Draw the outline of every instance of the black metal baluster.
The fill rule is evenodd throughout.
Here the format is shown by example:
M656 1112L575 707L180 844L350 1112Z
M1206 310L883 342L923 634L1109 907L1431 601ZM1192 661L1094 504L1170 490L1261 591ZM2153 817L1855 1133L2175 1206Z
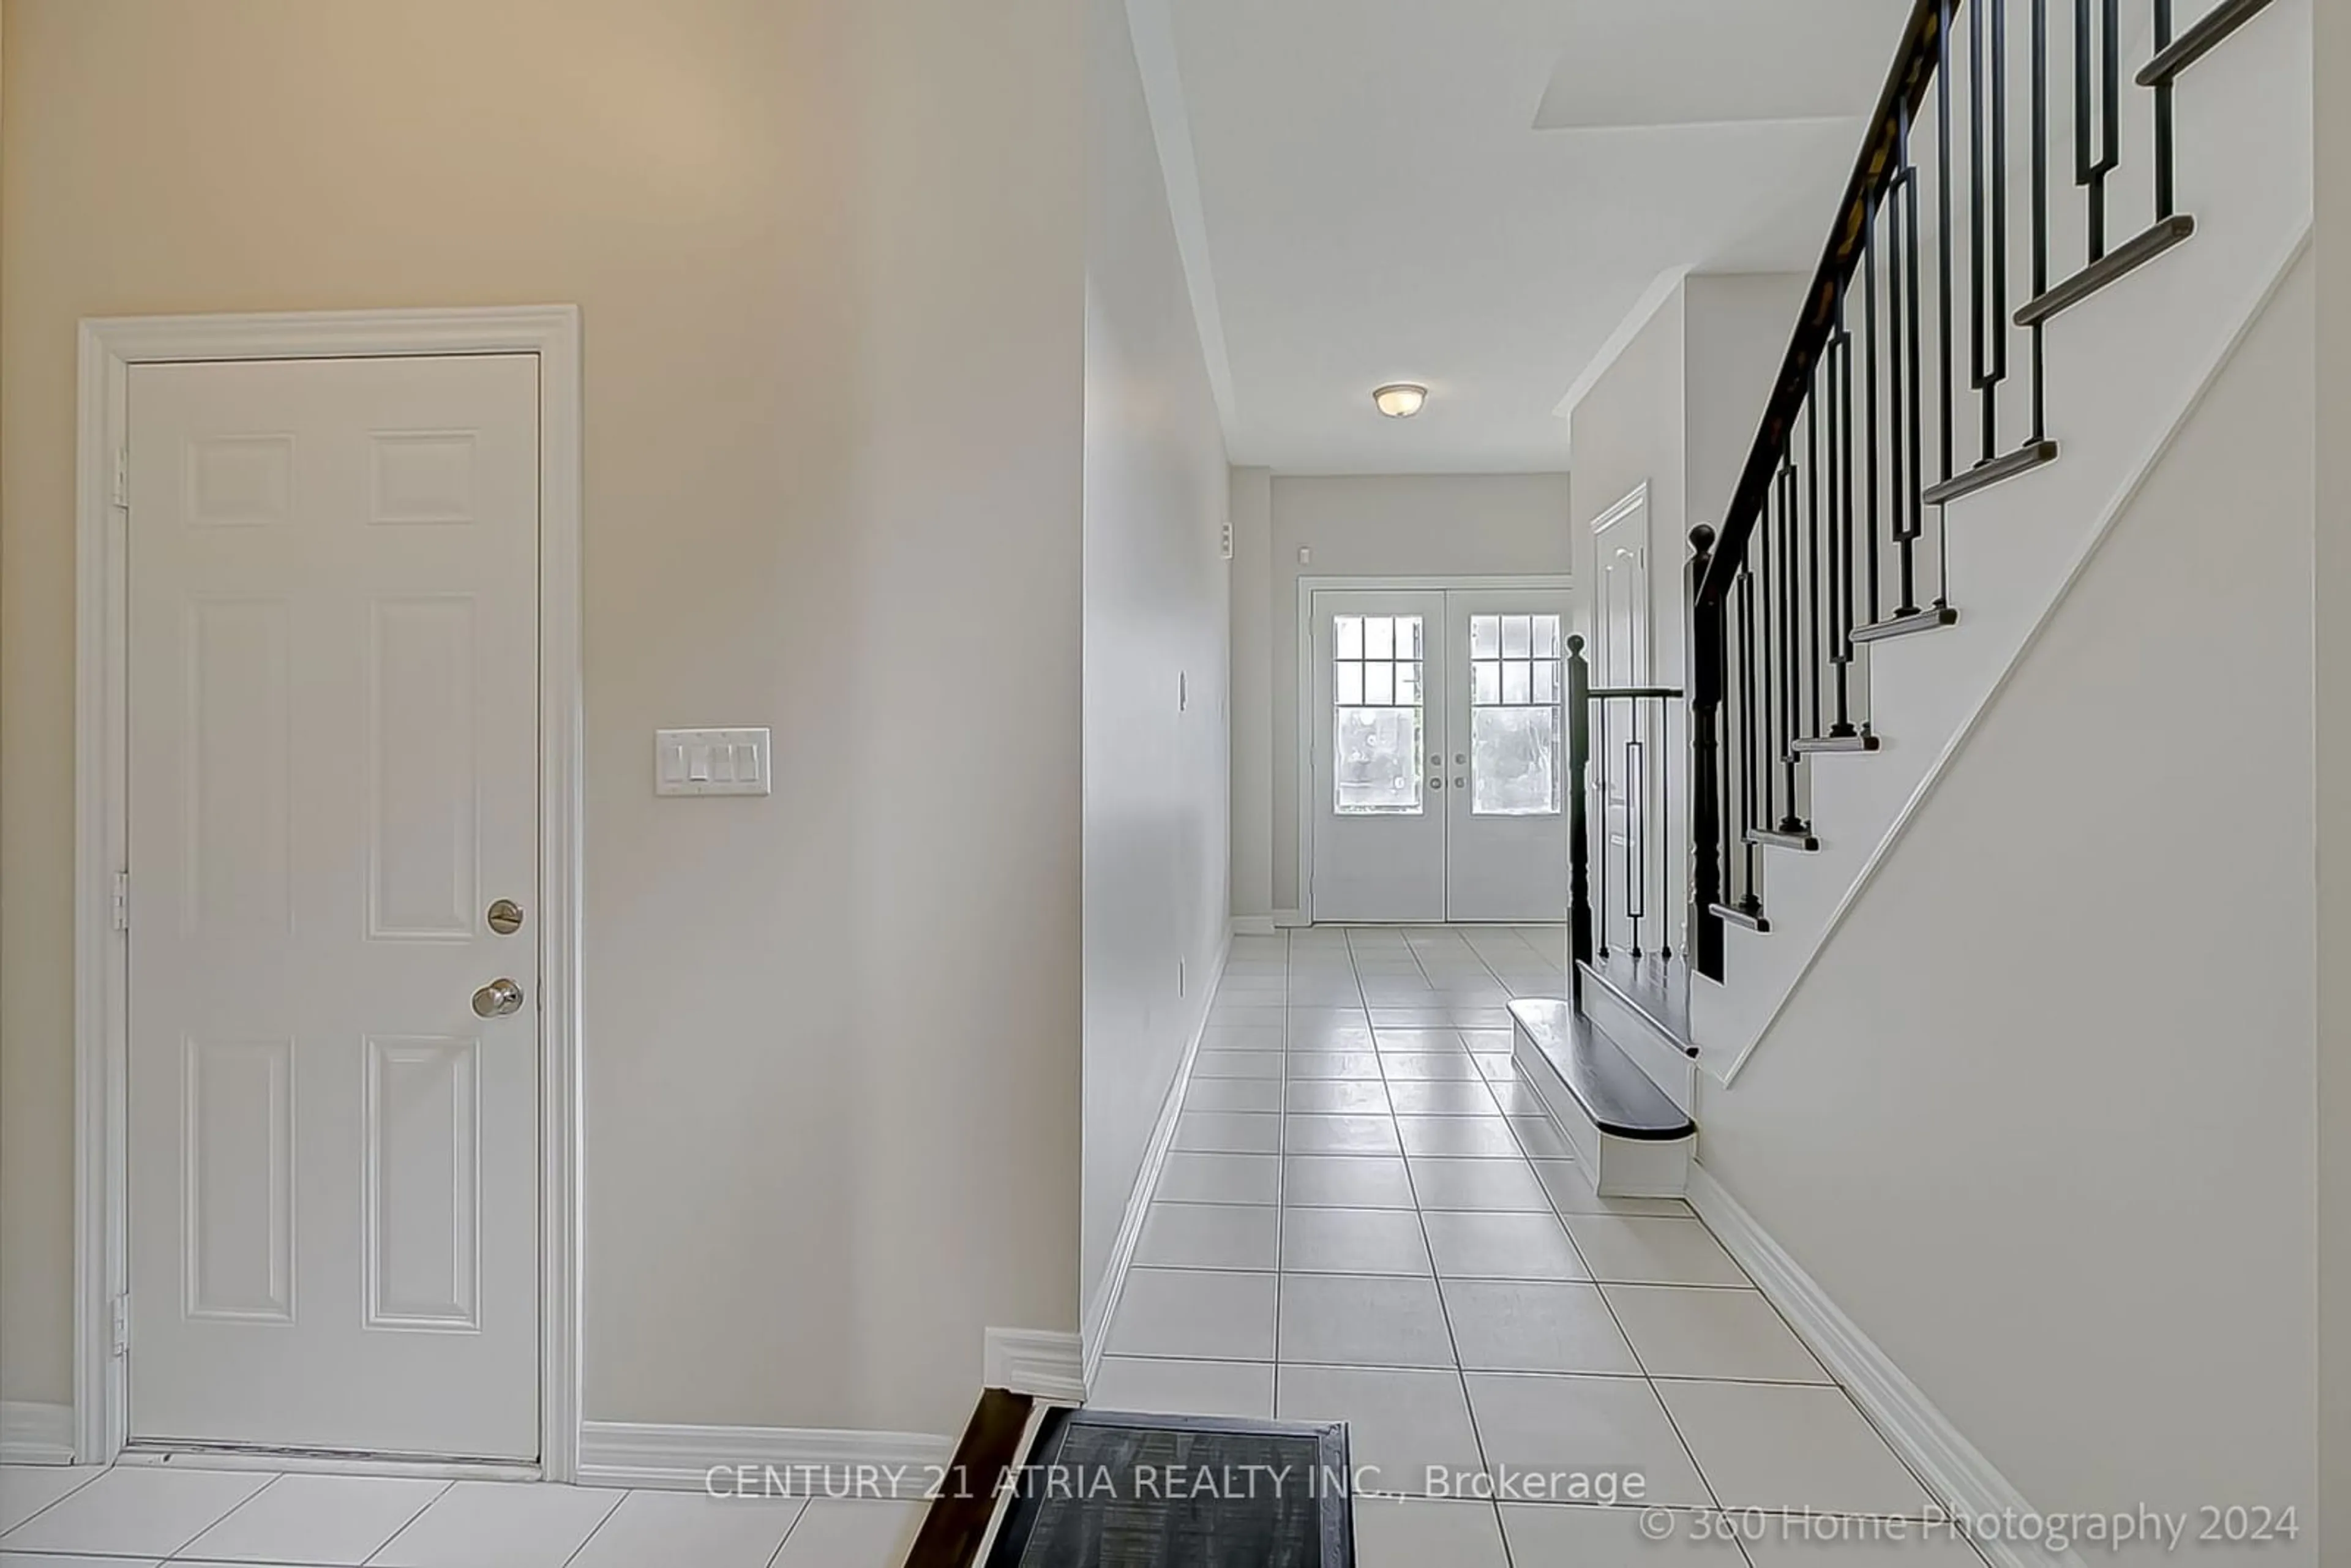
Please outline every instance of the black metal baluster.
M1656 767L1656 851L1648 861L1656 877L1658 936L1656 951L1661 962L1669 962L1672 955L1672 918L1676 904L1671 894L1670 873L1674 838L1670 791L1671 771L1669 764ZM1650 736L1653 750L1661 758L1670 757L1672 707L1668 699L1655 699L1650 722Z
M1970 157L1971 296L1973 324L1972 382L1981 400L1981 461L1991 462L1999 449L1998 392L2007 374L2008 278L2007 142L2006 128L2007 7L2002 0L1993 0L1974 9L1970 20L1971 112Z
M1878 209L1874 208L1867 216L1863 250L1865 337L1863 355L1866 382L1865 399L1865 508L1863 529L1866 556L1866 623L1875 623L1881 618L1882 577L1880 549L1880 470L1878 300L1876 230Z
M1906 216L1913 175L1906 164L1889 193L1888 231L1888 330L1890 352L1888 395L1889 452L1888 535L1894 548L1896 575L1898 588L1896 619L1915 613L1911 509L1906 497L1917 490L1920 478L1910 466L1917 421L1912 345L1916 336L1916 311L1906 309L1917 271L1907 246Z
M2032 298L2039 299L2049 287L2049 184L2048 180L2049 121L2048 0L2032 0ZM2045 439L2045 381L2043 353L2043 321L2037 317L2030 326L2032 440L2035 444Z
M1806 829L1800 812L1798 758L1793 746L1801 706L1801 666L1803 644L1801 622L1798 542L1796 538L1797 474L1792 452L1784 453L1781 473L1782 612L1782 700L1776 755L1781 758L1785 792L1784 810L1777 825L1778 831L1801 834Z
M2087 259L2094 263L2106 255L2106 178L2119 164L2119 72L2118 0L2098 0L2095 26L2092 0L2075 0L2075 48L2076 183L2087 192Z
M1938 349L1937 408L1940 481L1947 483L1954 476L1956 461L1954 375L1954 235L1953 229L1951 74L1953 56L1951 35L1955 0L1940 0L1940 21L1936 38L1935 84L1938 126L1937 149L1938 223L1938 307L1937 319ZM1943 554L1947 534L1939 513L1937 520L1938 608L1947 602L1942 591L1948 565ZM1981 4L2001 5L2006 0L1980 0Z
M1894 613L1897 619L1917 614L1915 547L1924 529L1924 469L1925 458L1923 387L1921 287L1917 221L1917 183L1916 168L1905 168L1901 191L1905 233L1902 256L1907 270L1903 291L1907 319L1902 328L1907 339L1907 484L1896 498L1900 508L1899 549L1900 603Z
M1774 480L1762 500L1762 508L1750 540L1750 558L1755 584L1755 674L1759 700L1755 714L1756 749L1760 770L1757 815L1748 826L1760 827L1775 819L1777 776L1771 761L1778 701L1778 680L1771 652L1777 601L1774 552L1779 487L1775 471Z
M1953 350L1953 225L1951 154L1950 35L1955 0L1940 0L1940 25L1937 32L1935 78L1938 121L1937 154L1939 213L1938 269L1939 287L1938 322L1940 395L1938 401L1939 477L1947 482L1954 475L1955 425L1951 383L1955 370ZM1987 4L1999 4L2001 0L1982 0Z
M1593 705L1598 727L1597 764L1594 774L1601 818L1602 852L1594 858L1596 868L1595 914L1597 918L1595 936L1596 957L1604 961L1610 955L1612 929L1609 917L1608 876L1609 858L1605 838L1610 829L1610 771L1613 756L1608 706L1604 700Z
M1832 598L1831 653L1835 674L1835 716L1825 733L1831 738L1850 737L1857 733L1851 716L1850 671L1853 655L1855 545L1852 534L1855 514L1853 444L1854 399L1851 332L1845 319L1845 298L1841 291L1837 307L1837 330L1832 340L1832 382L1835 390L1830 443L1833 480L1830 531Z
M1624 749L1623 795L1625 804L1625 881L1629 937L1629 954L1636 969L1643 952L1640 925L1646 915L1646 879L1641 864L1647 840L1647 787L1641 735L1641 709L1635 702L1627 713L1627 737Z
M1721 922L1712 907L1723 899L1722 874L1726 853L1727 789L1719 775L1722 766L1720 737L1727 673L1723 602L1700 591L1710 567L1716 533L1702 523L1689 533L1692 553L1686 573L1691 615L1688 627L1689 715L1691 751L1689 826L1693 849L1686 948L1692 970L1718 981L1723 977Z
M1760 717L1758 685L1757 595L1754 568L1756 554L1751 549L1737 576L1740 646L1746 651L1740 662L1740 711L1744 760L1740 831L1743 873L1737 907L1751 917L1761 915L1759 851L1748 832L1761 823L1759 775L1763 773L1763 755L1759 740L1757 721ZM1759 527L1750 541L1761 541L1764 530ZM1768 776L1761 789L1768 789Z
M2174 78L2165 75L2153 86L2154 138L2155 216L2158 225L2173 216L2176 209L2176 173ZM2153 50L2159 57L2173 40L2173 0L2153 0Z
M1822 590L1821 465L1822 455L1820 421L1824 400L1822 376L1816 374L1813 394L1806 406L1805 530L1807 557L1807 617L1802 626L1803 659L1808 677L1809 713L1800 714L1801 724L1791 737L1792 768L1794 757L1793 736L1819 735L1823 726L1823 680L1826 655ZM1833 580L1834 558L1829 564Z

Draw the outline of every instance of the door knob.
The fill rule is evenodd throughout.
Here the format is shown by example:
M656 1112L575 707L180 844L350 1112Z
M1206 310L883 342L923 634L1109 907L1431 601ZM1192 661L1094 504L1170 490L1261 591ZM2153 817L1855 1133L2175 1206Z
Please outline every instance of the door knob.
M522 1007L524 997L521 988L510 978L500 977L475 991L472 998L472 1008L476 1015L484 1018L503 1017L515 1013Z
M1444 787L1444 780L1440 776L1429 779L1429 787L1434 790L1441 790Z

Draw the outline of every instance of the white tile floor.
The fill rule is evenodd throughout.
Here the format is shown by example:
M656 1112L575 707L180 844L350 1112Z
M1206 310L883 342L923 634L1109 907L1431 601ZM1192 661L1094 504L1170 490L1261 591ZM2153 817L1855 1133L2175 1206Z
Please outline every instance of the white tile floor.
M1355 1459L1400 1497L1358 1502L1361 1568L1497 1568L1669 1563L1686 1555L1739 1568L1741 1547L1692 1537L1721 1508L1921 1518L1928 1497L1684 1204L1598 1198L1514 1074L1506 1003L1511 995L1559 993L1557 932L1436 928L1305 932L1238 940L1111 1338L1093 1401L1102 1407L1350 1422ZM903 1559L920 1506L867 1501L717 1501L695 1494L172 1468L0 1468L0 1568L154 1568L162 1563L275 1568L889 1568ZM1646 1542L1638 1509L1432 1499L1429 1469L1463 1477L1636 1471L1677 1526L1676 1544ZM1753 1568L1847 1562L1981 1568L1972 1552L1946 1541L1882 1553L1804 1544L1771 1529L1744 1554Z
M1734 1508L1923 1519L1929 1497L1685 1204L1599 1198L1512 1065L1508 999L1561 993L1562 937L1556 930L1489 928L1324 929L1237 939L1103 1360L1092 1402L1100 1407L1350 1422L1354 1458L1400 1498L1358 1503L1358 1551L1363 1568L1532 1568L1557 1563L1741 1563L1740 1543L1697 1541L1698 1516ZM1432 1498L1431 1467L1467 1477L1639 1471L1650 1500L1675 1511L1678 1548L1643 1539L1640 1510ZM1805 1545L1775 1521L1746 1556L1756 1566L1879 1557ZM1926 1568L1980 1567L1975 1553L1947 1537L1885 1558Z
M676 1563L705 1568L895 1568L922 1516L919 1505L864 1500L716 1500L695 1492L625 1490L513 1483L208 1470L175 1466L112 1469L0 1467L0 1568L159 1568L163 1563L235 1568L643 1568Z

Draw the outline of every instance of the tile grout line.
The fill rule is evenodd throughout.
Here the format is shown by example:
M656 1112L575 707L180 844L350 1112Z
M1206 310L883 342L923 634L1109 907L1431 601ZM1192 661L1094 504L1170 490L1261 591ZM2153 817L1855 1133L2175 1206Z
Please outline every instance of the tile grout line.
M267 1479L228 1509L181 1542L178 1547L162 1554L166 1563L183 1556L192 1545L273 1487L284 1477L285 1471L269 1474Z
M1638 1368L1644 1384L1665 1417L1706 1490L1714 1511L1723 1512L1723 1504L1712 1480L1698 1459L1658 1388L1656 1378L1650 1375L1638 1349L1624 1328L1614 1304L1596 1281L1593 1287ZM1571 1246L1576 1246L1571 1230L1569 1237ZM1744 1548L1742 1544L1740 1549L1744 1557ZM1583 1256L1579 1246L1578 1256Z
M455 1478L442 1479L439 1488L405 1519L363 1560L363 1563L371 1563L392 1545L393 1542L449 1492L456 1483Z
M14 1534L112 1471L115 1467L110 1465L94 1468L93 1472L73 1484L57 1497L10 1526L6 1531L0 1531L0 1548L5 1548L6 1537Z
M1553 1204L1554 1214L1572 1249L1592 1281L1594 1291L1639 1370L1644 1385L1650 1394L1657 1407L1664 1415L1677 1439L1692 1466L1715 1509L1719 1511L1721 1508L1721 1500L1711 1479L1707 1474L1656 1385L1656 1381L1648 1372L1646 1363L1629 1333L1625 1329L1615 1305L1598 1278L1598 1271L1593 1270L1575 1239L1565 1215L1558 1212L1555 1198ZM1520 1142L1523 1150L1523 1143L1519 1139L1517 1130L1514 1125L1510 1130L1514 1142ZM1743 1545L1737 1545L1743 1560L1745 1555ZM1546 1184L1545 1190L1547 1197L1552 1196ZM1533 1157L1530 1151L1529 1157L1531 1163Z
M1275 1288L1268 1406L1276 1419L1280 1414L1280 1331L1284 1292L1281 1268L1287 1239L1288 1184L1288 1100L1290 1079L1290 1025L1291 992L1294 987L1296 940L1294 929L1285 935L1283 973L1283 1008L1281 1033L1281 1072L1276 1143L1275 1244L1273 1262Z
M1432 1289L1437 1296L1453 1358L1453 1376L1460 1391L1483 1475L1492 1477L1492 1464L1467 1378L1450 1307L1437 1267L1426 1223L1427 1211L1421 1205L1416 1178L1408 1155L1405 1160L1407 1181L1414 1197L1414 1213L1430 1264ZM1497 1540L1501 1545L1504 1568L1515 1568L1515 1560L1497 1500L1489 1503ZM1400 1121L1396 1128L1400 1147L1402 1132Z
M576 1561L633 1493L634 1489L621 1489L614 1500L598 1519L588 1533L563 1561L566 1566ZM777 1551L779 1555L781 1545L779 1542Z

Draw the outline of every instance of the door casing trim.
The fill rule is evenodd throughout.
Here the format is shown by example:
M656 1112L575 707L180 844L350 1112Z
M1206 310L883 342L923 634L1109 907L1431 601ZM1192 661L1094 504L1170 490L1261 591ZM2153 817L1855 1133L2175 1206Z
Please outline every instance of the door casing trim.
M128 440L128 374L132 364L184 361L530 353L538 359L539 476L538 684L540 977L539 1473L568 1481L578 1469L581 1363L580 930L584 862L581 687L581 370L580 310L572 305L84 319L79 330L77 520L75 1030L76 1056L74 1448L80 1463L113 1463L129 1438L127 1361L112 1352L113 1303L128 1289L128 943L113 925L113 877L126 866L128 791L125 715L129 654L125 512L115 504L117 464Z
M1297 579L1298 693L1296 734L1291 737L1297 761L1296 795L1298 860L1298 925L1313 924L1312 883L1314 802L1310 716L1313 708L1312 596L1315 591L1449 591L1512 590L1572 591L1575 584L1572 575L1552 573L1455 576L1389 576L1302 575Z

